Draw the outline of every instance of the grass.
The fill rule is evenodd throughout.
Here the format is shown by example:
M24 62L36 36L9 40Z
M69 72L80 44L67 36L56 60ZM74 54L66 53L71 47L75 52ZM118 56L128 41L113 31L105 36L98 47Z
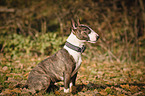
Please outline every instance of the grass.
M118 96L133 95L140 96L145 95L145 71L144 62L132 63L120 63L115 61L111 62L106 61L100 62L99 62L95 60L90 60L83 57L83 61L81 66L77 77L75 93L67 95L96 95L100 96L105 95L113 95ZM1 75L0 84L0 94L3 95L15 95L13 96L27 94L29 94L21 89L22 85L24 85L28 77L28 75L32 68L36 66L36 64L48 56L44 55L40 56L34 56L24 55L20 57L16 57L15 59L11 59L11 58L8 53L7 55L0 54L1 58L0 62L1 64L0 69ZM59 87L59 90L51 91L50 93L46 93L42 94L45 96L50 95L64 95L63 90L63 84L64 83L60 82L55 84Z

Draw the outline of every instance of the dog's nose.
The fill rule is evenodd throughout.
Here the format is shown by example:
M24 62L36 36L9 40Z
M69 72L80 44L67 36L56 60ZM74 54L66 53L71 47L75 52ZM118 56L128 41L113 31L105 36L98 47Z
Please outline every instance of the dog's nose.
M98 41L99 38L99 35L96 37Z

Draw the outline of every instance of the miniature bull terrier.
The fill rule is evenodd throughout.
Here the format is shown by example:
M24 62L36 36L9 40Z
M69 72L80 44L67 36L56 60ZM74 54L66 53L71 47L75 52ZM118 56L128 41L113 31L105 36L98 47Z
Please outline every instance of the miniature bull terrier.
M63 48L53 55L47 58L41 62L35 67L33 68L28 77L27 84L29 89L31 93L36 93L34 92L43 90L46 91L50 85L50 84L54 84L56 82L63 80L64 84L64 91L65 93L69 93L73 85L74 86L75 86L75 82L77 75L77 73L82 61L81 56L85 49L84 42L96 43L99 37L99 35L88 26L83 24L80 24L78 19L77 23L75 23L72 19L72 29L71 33L68 38Z

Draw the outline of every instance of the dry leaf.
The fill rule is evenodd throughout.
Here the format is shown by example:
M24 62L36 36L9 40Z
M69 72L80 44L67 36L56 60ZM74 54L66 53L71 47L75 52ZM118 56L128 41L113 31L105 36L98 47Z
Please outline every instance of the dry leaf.
M139 88L137 87L139 86L131 86L129 90L133 93L137 92Z
M25 74L24 73L24 77L28 78L28 76L30 72L29 72Z
M103 90L99 92L101 95L106 96L108 93L104 90Z
M21 90L17 88L14 89L10 91L12 92L19 93L21 93Z
M60 95L60 92L56 91L55 90L55 95Z
M135 96L144 96L145 94L145 93L141 92L139 92L132 95Z
M123 88L129 90L129 84L125 84L127 85L119 85Z
M119 96L127 96L124 94L118 94L120 95L116 95Z
M11 90L10 89L6 89L2 91L2 94L10 94L11 92Z
M5 65L2 69L3 71L7 71L8 69L7 65L6 67Z

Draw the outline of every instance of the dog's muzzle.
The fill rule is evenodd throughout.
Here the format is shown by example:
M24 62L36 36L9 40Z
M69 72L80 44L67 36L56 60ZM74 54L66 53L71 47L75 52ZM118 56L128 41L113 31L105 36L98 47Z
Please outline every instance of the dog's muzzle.
M93 41L89 40L86 42L95 43L96 43L99 38L99 35L97 35L96 38L97 39Z

